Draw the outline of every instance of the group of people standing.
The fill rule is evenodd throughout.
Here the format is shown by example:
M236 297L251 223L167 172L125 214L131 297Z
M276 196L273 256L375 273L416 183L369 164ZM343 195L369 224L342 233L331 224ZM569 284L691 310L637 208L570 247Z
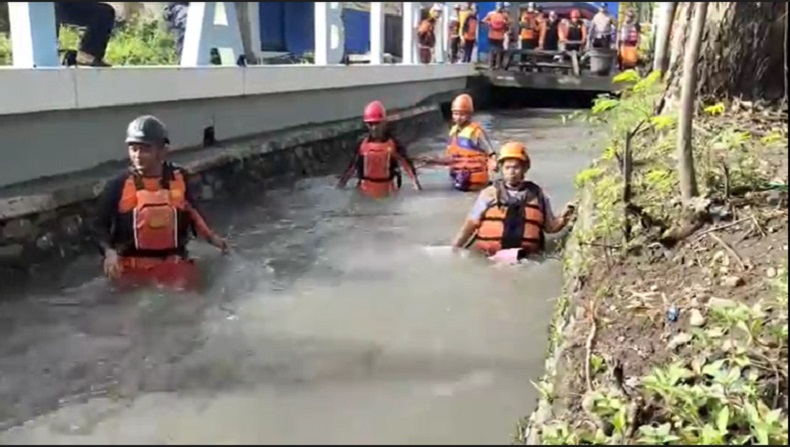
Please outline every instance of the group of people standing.
M453 14L448 21L450 39L449 54L451 62L471 62L471 56L476 44L478 23L484 27L489 48L489 63L492 70L503 67L504 50L520 45L520 49L555 51L561 50L580 51L591 48L617 48L621 69L634 67L638 59L638 49L641 31L634 10L627 10L618 34L618 27L605 5L601 5L591 20L585 20L578 9L571 10L568 18L560 18L556 11L544 11L540 5L531 3L522 11L517 21L513 20L507 2L497 2L495 9L479 20L475 3L463 3L455 5ZM422 63L430 63L433 47L435 43L434 25L440 14L440 8L432 8L429 16L418 29L421 47L426 49L421 55Z

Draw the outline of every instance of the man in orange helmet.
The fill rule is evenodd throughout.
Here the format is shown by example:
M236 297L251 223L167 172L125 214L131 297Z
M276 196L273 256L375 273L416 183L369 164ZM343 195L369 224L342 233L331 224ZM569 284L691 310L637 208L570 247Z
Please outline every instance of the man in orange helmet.
M455 98L451 105L452 119L454 124L449 133L448 147L445 154L454 188L463 191L478 191L488 186L495 166L494 158L496 154L484 129L479 123L472 121L472 115L474 111L473 98L467 94L461 94Z
M366 106L363 113L363 119L368 129L367 133L362 137L358 146L358 150L350 164L341 177L337 186L342 189L356 171L358 179L358 188L364 193L372 197L384 197L392 194L400 188L402 181L398 165L401 165L413 182L415 189L422 190L414 165L407 153L405 148L392 134L387 125L387 119L386 110L380 101L373 101Z
M496 182L482 191L463 225L452 243L452 247L458 249L470 246L492 258L504 250L515 251L515 258L520 260L542 252L545 247L545 233L556 233L564 229L576 211L572 204L567 204L560 217L554 217L549 199L538 185L523 178L532 164L524 144L516 142L507 142L500 150L498 161L503 179Z

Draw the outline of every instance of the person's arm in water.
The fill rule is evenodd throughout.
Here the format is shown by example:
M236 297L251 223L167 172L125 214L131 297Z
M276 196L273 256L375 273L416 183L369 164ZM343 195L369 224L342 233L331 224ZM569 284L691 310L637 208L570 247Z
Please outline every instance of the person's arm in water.
M484 214L495 199L491 195L489 188L482 190L458 232L451 243L452 248L458 249L465 248L476 233Z
M498 166L496 160L497 153L486 131L480 128L478 132L477 139L477 143L478 147L482 149L487 154L488 158L488 169L490 174L496 173L498 170Z
M189 173L182 169L177 168L183 177L186 186L185 193L185 208L190 218L190 224L194 234L198 235L216 247L224 251L228 250L227 242L213 231L208 225L202 214L197 207L195 197L190 186L189 177Z
M97 200L97 213L93 228L93 238L104 257L110 251L115 252L115 248L112 246L113 238L113 230L124 185L128 175L125 173L117 177L106 183Z
M366 137L364 135L358 142L356 146L355 152L348 166L340 177L340 178L336 187L339 188L344 188L355 172L358 168L359 163L360 159L359 150Z
M396 151L395 157L402 166L406 173L412 181L417 190L422 190L422 187L419 181L416 169L412 159L409 156L406 147L398 139L391 135L391 140L395 143Z

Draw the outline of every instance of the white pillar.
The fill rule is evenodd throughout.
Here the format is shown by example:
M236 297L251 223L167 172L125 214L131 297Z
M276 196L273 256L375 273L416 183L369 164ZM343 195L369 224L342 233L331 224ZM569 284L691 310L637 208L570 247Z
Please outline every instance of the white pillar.
M344 32L342 20L342 2L314 2L314 13L315 44L314 61L315 65L319 65L338 64L342 62L344 51Z
M479 17L479 12L476 12L476 16L478 21L476 29L476 35L475 44L473 47L471 62L473 65L479 61L479 56L478 51L480 40L480 22L483 18Z
M402 42L402 64L414 64L416 61L416 28L419 23L419 3L413 2L403 2L402 21L403 21Z
M12 43L12 51L13 67L19 68L54 67L60 66L58 55L58 43L56 33L56 25L54 7L54 3L50 2L35 3L31 2L8 2L8 10L10 26L10 35Z
M441 20L438 21L441 27L437 34L436 45L434 52L435 54L435 61L438 63L444 63L448 61L449 47L449 25L451 17L450 16L452 9L448 3L442 3L442 15Z
M221 65L228 66L236 66L239 56L244 53L236 10L233 2L190 2L188 11L183 50L180 65L186 67L205 66L210 65L210 50L215 47L220 54Z
M375 65L382 64L383 62L385 27L384 3L380 2L370 2L370 64Z
M261 33L260 22L260 13L259 2L249 2L248 7L250 34L250 39L253 53L255 53L256 58L260 61L263 55L260 33Z

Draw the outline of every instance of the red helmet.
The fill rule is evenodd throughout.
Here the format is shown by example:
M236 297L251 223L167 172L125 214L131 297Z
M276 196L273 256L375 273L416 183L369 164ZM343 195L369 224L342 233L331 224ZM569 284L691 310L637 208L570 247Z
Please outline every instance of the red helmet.
M363 121L366 123L378 123L386 120L386 110L384 106L380 101L376 100L368 104L365 108L363 114Z

